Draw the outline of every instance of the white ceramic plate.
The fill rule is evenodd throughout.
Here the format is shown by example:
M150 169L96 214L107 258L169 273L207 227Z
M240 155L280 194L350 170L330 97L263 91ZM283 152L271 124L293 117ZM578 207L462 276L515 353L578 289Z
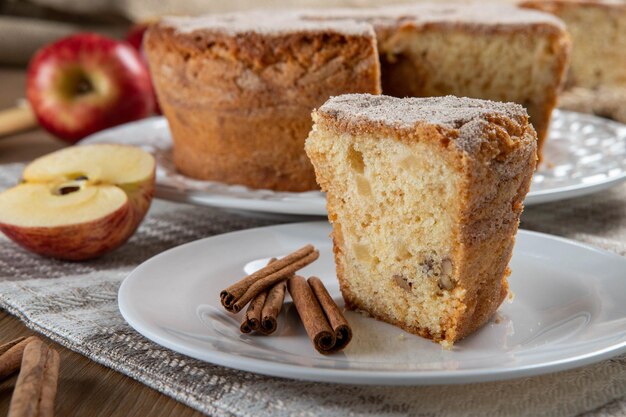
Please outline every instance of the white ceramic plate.
M270 257L284 255L308 243L314 244L321 252L320 259L302 271L304 276L317 275L322 279L339 305L343 305L336 279L328 224L324 222L309 222L253 229L207 238L166 251L147 261L130 274L119 289L119 307L125 319L141 334L163 346L201 360L237 369L275 376L318 381L361 384L421 384L466 383L520 377L567 369L591 363L626 351L626 259L621 257L567 240L520 230L512 261L510 283L516 299L511 303L505 302L493 320L475 334L459 342L449 352L432 342L404 332L398 328L352 312L345 314L353 328L354 338L345 351L324 357L314 350L290 301L285 304L277 332L271 336L244 335L239 332L240 317L225 312L220 305L219 292L236 280L265 264Z
M601 191L626 179L626 125L589 115L557 110L553 114L550 134L544 149L545 160L536 173L529 193L525 201L526 205L555 201ZM250 189L243 186L232 186L216 182L194 180L177 173L171 158L171 138L166 120L160 116L106 130L86 138L81 143L113 142L131 144L144 147L156 156L158 164L156 197L175 201L236 209L302 215L326 215L325 198L321 192L292 193Z

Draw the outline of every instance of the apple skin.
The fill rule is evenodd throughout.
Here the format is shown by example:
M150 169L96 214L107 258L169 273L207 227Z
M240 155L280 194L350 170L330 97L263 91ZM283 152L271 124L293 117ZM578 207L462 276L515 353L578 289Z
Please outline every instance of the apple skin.
M22 227L0 223L0 229L5 235L16 243L28 250L43 256L72 261L81 261L96 258L121 246L132 236L145 216L150 206L154 194L155 182L155 173L151 178L139 184L122 186L128 197L127 203L112 213L102 218L90 222L54 227Z
M142 43L144 34L150 25L150 22L144 22L140 23L137 23L131 26L125 37L126 41L129 43L141 54L142 48Z
M62 39L43 48L36 53L29 65L27 77L27 97L41 126L56 136L72 144L92 133L120 124L146 117L151 114L155 106L154 96L150 75L138 52L126 42L112 39L93 33L80 33Z

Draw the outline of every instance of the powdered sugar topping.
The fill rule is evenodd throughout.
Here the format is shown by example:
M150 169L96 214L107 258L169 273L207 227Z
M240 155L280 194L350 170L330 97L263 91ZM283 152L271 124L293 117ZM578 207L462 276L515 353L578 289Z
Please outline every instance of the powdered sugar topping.
M453 96L420 98L399 98L381 95L359 94L347 94L339 96L332 97L316 111L321 114L325 115L343 124L364 123L390 127L399 130L414 130L417 125L425 124L436 125L448 129L457 129L459 134L455 142L457 147L469 152L476 151L480 144L480 139L484 134L485 128L489 125L488 116L496 114L512 119L518 119L527 117L526 110L520 105L513 103L504 103L478 99L462 98Z
M450 96L422 98L399 98L381 95L361 94L347 94L339 96L332 97L318 109L320 113L327 114L339 120L360 119L375 123L388 125L402 129L412 129L417 123L427 123L457 129L475 119L485 119L485 116L497 113L510 118L516 118L526 116L526 111L522 106L514 103L504 103L485 100Z
M181 33L188 33L198 30L210 30L223 32L231 36L239 34L253 32L271 36L296 32L316 32L329 31L351 35L362 35L371 33L370 23L376 26L396 25L400 23L408 23L418 26L428 24L460 24L483 25L487 27L512 28L532 24L546 24L564 29L564 25L561 20L547 13L506 4L447 4L424 3L420 4L402 5L359 9L355 8L283 10L271 10L207 15L195 17L167 17L161 20L163 24L174 28Z
M182 33L188 33L200 30L218 31L233 36L251 32L269 36L287 34L297 32L308 32L312 33L331 32L356 36L366 35L373 36L373 29L368 23L351 20L324 20L308 19L298 12L278 11L250 11L252 12L207 15L196 17L167 17L161 20L163 25L172 27Z
M301 11L300 13L310 19L352 19L371 23L375 26L395 26L402 22L418 26L430 24L450 24L483 25L487 28L492 27L517 29L522 26L541 24L556 27L561 30L565 29L564 23L553 15L535 10L522 8L512 4L478 3L471 4L447 3L418 3L360 9L345 8Z

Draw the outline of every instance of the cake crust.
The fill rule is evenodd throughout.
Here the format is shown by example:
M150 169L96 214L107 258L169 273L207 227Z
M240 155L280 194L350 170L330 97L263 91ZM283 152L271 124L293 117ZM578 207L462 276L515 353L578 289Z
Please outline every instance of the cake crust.
M312 123L309 112L332 95L353 92L380 93L380 75L375 36L370 25L354 22L298 22L289 14L279 14L265 20L255 14L179 19L168 18L149 29L144 42L161 107L169 122L174 142L173 157L177 169L185 175L195 178L283 191L305 191L317 189L312 167L303 150L303 145ZM282 23L279 28L271 27L267 22Z

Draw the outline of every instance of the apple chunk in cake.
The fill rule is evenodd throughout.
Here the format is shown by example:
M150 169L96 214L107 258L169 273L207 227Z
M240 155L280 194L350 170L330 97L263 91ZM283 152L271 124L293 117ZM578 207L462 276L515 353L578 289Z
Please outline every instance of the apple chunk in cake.
M408 331L448 345L474 331L488 320L506 296L508 268L522 207L536 162L536 135L523 108L516 104L452 97L402 99L364 94L351 94L331 98L313 114L314 126L306 142L306 151L313 163L319 185L327 192L329 219L332 224L336 267L342 293L348 307L365 311L374 317L399 326Z

